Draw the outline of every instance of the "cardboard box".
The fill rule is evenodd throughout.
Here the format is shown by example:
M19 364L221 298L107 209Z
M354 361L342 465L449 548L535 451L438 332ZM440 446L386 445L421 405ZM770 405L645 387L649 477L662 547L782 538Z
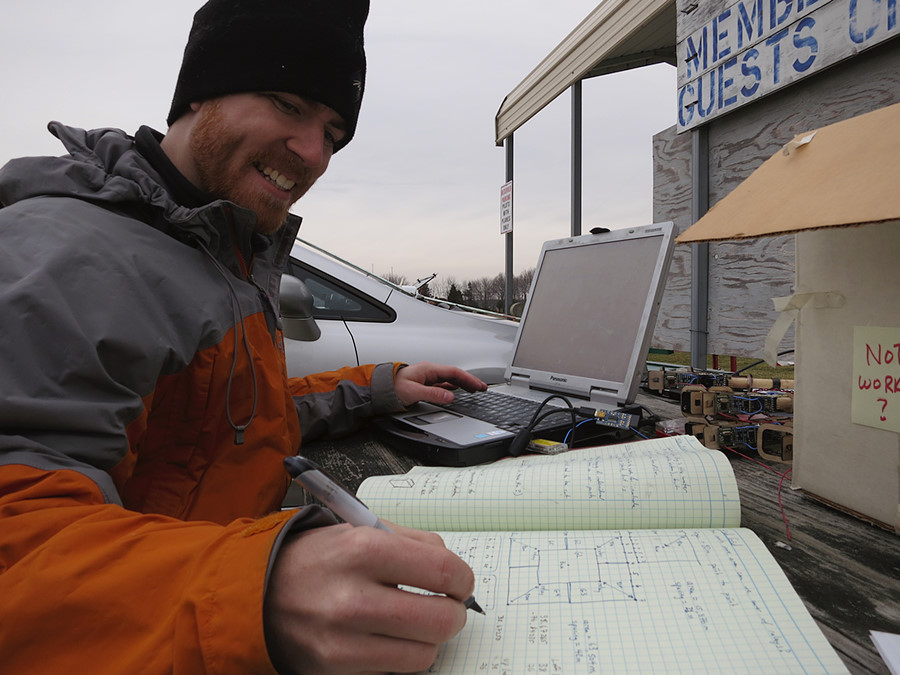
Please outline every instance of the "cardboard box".
M778 343L792 320L796 320L794 428L792 485L858 516L900 533L900 263L900 105L895 105L797 136L677 239L679 244L796 233L796 271L793 297L773 299L780 313L767 342L767 359L773 359Z

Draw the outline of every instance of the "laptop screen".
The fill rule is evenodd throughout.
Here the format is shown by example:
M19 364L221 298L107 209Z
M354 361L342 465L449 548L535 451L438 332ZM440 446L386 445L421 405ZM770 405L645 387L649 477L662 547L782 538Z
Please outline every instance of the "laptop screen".
M590 389L597 388L623 400L636 391L635 367L642 368L651 336L671 251L672 225L665 223L545 242L541 252L516 344L510 373L529 377L533 386L567 390L589 397Z

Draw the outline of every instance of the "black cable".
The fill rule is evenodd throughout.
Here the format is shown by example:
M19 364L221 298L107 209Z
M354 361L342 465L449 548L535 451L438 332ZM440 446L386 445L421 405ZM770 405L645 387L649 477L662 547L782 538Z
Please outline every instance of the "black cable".
M761 359L742 368L732 374L737 375L751 368L761 364L765 362L765 359ZM780 356L792 353L796 350L791 349L776 353L776 356Z
M565 396L553 394L544 399L535 411L527 426L518 432L509 447L509 454L513 456L519 456L524 452L531 439L535 427L542 421L551 415L559 413L564 413L568 412L572 417L572 436L574 439L574 432L576 425L577 412L571 402ZM566 403L567 408L560 408L547 411L541 414L541 412L548 403L555 398L560 399Z
M567 398L561 395L552 395L544 399L533 414L527 426L518 432L511 443L508 450L509 454L513 456L519 456L525 451L537 425L549 416L560 413L567 413L571 415L572 423L570 431L566 438L570 439L569 447L574 446L576 430L579 425L577 421L578 416L596 421L597 413L595 409L584 407L575 408ZM543 408L554 398L558 398L566 403L567 408L559 408L542 412ZM647 412L649 417L642 422L648 423L660 419L657 415L647 408L639 404L633 404L630 408L638 408ZM627 412L627 408L619 408L616 412Z
M642 419L639 426L645 426L649 424L654 424L662 419L660 416L642 404L635 403L628 407L634 408L635 407L646 412L647 416Z
M538 421L537 418L545 406L552 400L557 398L563 401L569 409L574 409L571 402L565 397L556 393L545 398L539 405L533 414L531 419L526 428L533 428ZM557 412L555 409L550 412Z

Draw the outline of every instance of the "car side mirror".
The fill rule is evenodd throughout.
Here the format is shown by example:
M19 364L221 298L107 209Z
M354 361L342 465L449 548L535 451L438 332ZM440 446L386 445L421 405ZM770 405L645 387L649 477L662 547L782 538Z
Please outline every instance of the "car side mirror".
M284 274L281 279L279 303L284 335L290 339L301 341L316 341L320 336L320 330L313 316L313 296L303 281L289 274Z

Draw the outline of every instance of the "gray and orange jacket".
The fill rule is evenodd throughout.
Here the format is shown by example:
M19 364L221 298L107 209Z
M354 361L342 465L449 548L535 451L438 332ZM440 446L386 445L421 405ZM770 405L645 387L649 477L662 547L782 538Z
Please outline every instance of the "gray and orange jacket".
M116 130L83 131L52 123L51 130L66 145L67 157L15 159L0 170L0 459L0 669L5 672L216 673L271 672L261 620L264 590L271 559L287 530L333 523L330 515L313 507L295 514L277 512L289 483L281 459L297 452L302 438L349 432L368 416L401 408L393 389L394 364L360 367L298 379L287 378L277 306L280 277L300 222L293 216L265 251L252 250L254 214L223 200L192 209L176 204L131 138Z

